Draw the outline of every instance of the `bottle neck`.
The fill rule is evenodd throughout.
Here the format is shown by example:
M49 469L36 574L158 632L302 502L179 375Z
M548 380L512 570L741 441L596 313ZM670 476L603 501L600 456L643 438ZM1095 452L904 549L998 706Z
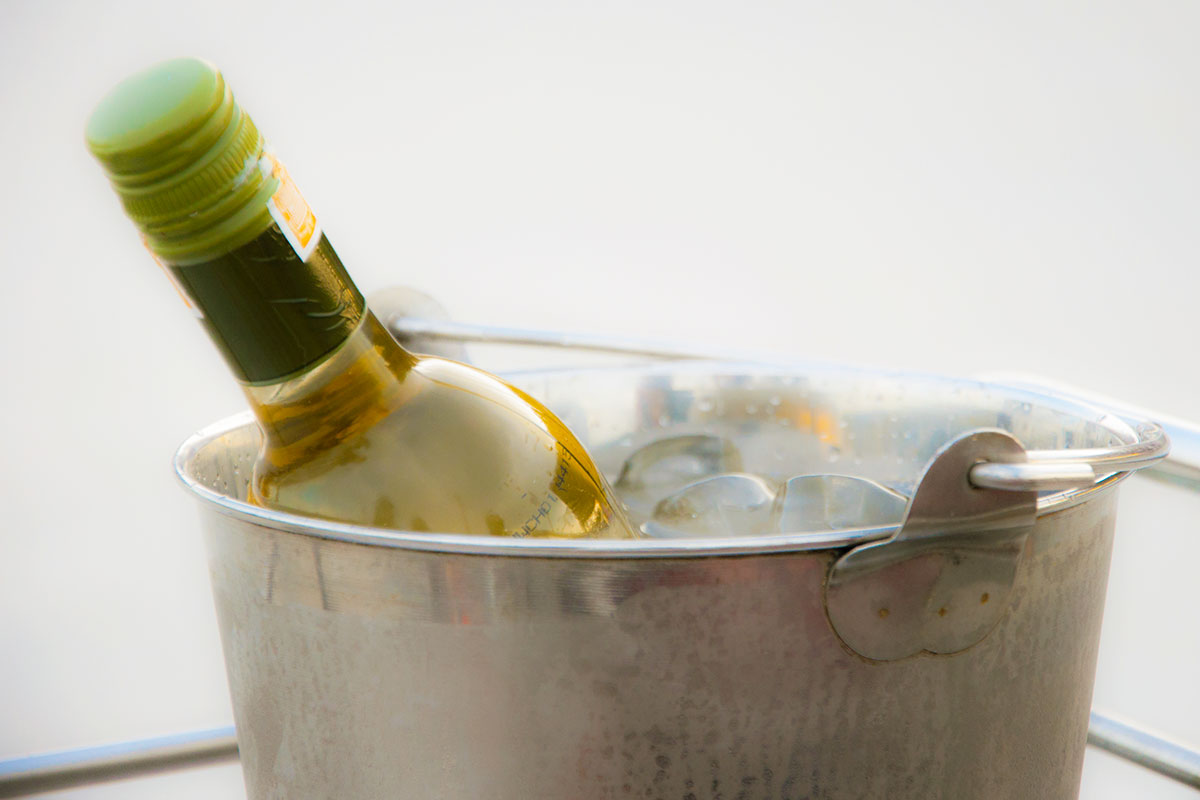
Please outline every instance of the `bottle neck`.
M180 286L239 382L250 385L274 384L307 371L343 344L364 320L365 301L323 233L308 256L301 259L289 237L272 221L256 237L230 251L198 263L164 265Z
M418 358L402 348L373 314L366 310L360 324L331 355L309 370L273 384L244 386L244 391L262 427L266 441L264 455L276 467L283 467L316 451L328 448L370 427L407 400L416 390L415 381L407 380Z
M164 266L177 281L244 390L266 436L265 454L279 465L334 443L391 412L414 389L404 381L417 358L402 348L372 313L323 233L305 258L301 258L287 234L274 222L253 240L215 258L199 263Z

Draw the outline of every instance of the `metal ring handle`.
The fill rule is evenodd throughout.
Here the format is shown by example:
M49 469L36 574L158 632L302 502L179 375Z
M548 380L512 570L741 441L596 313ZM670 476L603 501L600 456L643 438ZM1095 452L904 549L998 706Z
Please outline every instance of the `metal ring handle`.
M1135 429L1138 435L1137 442L1106 448L1028 451L1026 463L1005 464L997 463L981 463L972 468L969 475L971 483L980 488L1020 491L1053 491L1089 488L1104 476L1135 471L1153 466L1167 455L1170 445L1166 432L1157 423L1139 422Z
M984 462L971 467L968 477L973 487L1013 491L1060 491L1092 487L1096 482L1097 476L1093 467L1087 463L1038 463L1033 461L1024 463L1006 463Z
M1108 409L1126 419L1153 419L1157 427L1161 427L1170 441L1170 452L1167 457L1154 460L1146 474L1153 479L1184 486L1194 491L1200 491L1200 427L1192 422L1158 412L1136 407L1123 402L1072 386L1050 381L1040 377L1021 374L1000 373L981 377L984 379L1010 386L1068 397L1079 402Z

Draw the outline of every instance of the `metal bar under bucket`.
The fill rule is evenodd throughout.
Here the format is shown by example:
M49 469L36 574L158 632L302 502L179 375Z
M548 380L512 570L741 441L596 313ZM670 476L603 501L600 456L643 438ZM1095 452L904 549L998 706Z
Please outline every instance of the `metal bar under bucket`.
M1089 724L1088 739L1089 744L1193 788L1200 789L1200 753L1183 745L1158 735L1138 726L1092 711Z
M195 731L146 739L0 761L0 798L13 798L203 766L238 759L238 750L234 728L230 726L212 730Z
M0 798L13 798L69 789L109 781L124 780L237 760L238 754L234 730L231 726L209 731L198 731L93 748L85 748L0 762ZM1190 787L1200 789L1200 753L1141 728L1092 711L1087 741L1091 745Z

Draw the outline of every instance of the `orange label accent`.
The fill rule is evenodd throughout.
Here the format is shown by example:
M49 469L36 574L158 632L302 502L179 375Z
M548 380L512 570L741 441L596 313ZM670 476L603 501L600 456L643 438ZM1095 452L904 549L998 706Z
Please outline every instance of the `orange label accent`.
M269 211L301 259L305 261L315 248L320 238L321 232L315 216L311 209L290 177L286 169L273 155L265 154L272 166L272 175L280 182L268 205Z
M173 271L151 248L144 234L142 240L144 246L171 283L191 313L199 319L203 319L204 315L197 305L193 303L185 288Z

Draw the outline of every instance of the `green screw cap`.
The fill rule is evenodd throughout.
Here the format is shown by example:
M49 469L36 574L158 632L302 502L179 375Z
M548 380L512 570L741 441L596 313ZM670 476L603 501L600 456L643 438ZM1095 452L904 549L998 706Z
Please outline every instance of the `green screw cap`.
M132 76L116 86L97 106L87 124L86 139L90 151L102 164L127 213L142 232L149 247L165 261L176 264L194 263L218 256L256 237L272 223L266 205L278 183L263 157L264 141L251 119L240 108L220 73L210 63L192 57L164 62Z

